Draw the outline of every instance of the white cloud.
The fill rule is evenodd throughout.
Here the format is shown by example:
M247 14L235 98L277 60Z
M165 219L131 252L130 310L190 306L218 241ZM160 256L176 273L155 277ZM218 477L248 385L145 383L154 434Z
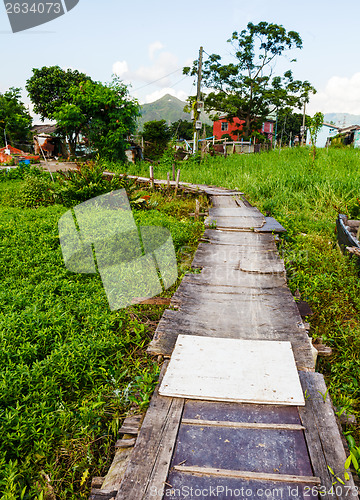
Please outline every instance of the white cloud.
M164 45L159 41L155 41L149 45L148 50L150 60L153 60L155 55L155 52L164 48Z
M318 111L326 113L332 112L341 113L360 114L360 71L349 78L334 76L329 79L324 90L321 90L311 98L308 108L308 112L312 114Z
M177 59L174 55L169 52L161 52L158 56L154 61L152 65L148 66L140 66L135 72L137 79L141 80L147 83L153 83L160 88L171 85L171 75L168 74L175 72L178 68L178 63ZM180 69L178 74L181 74Z
M113 74L114 74L120 77L129 72L129 70L127 62L125 60L123 61L118 61L113 64L112 70Z
M177 91L172 88L168 87L162 89L152 92L152 93L145 96L145 102L148 103L154 102L162 97L167 94L169 94L183 101L186 101L188 94L182 90Z

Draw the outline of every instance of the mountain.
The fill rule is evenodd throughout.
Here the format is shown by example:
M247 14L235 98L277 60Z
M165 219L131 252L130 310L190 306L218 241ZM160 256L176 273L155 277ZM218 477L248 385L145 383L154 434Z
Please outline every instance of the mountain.
M345 127L352 125L360 125L360 115L355 115L347 113L328 113L324 114L324 121L327 123L334 123L336 126Z
M139 119L139 128L142 129L145 122L156 120L166 120L168 125L180 119L184 120L191 121L190 113L185 113L183 110L186 104L186 103L169 94L167 94L156 101L141 106L141 116ZM202 113L201 117L203 122L212 125L212 122L206 114Z

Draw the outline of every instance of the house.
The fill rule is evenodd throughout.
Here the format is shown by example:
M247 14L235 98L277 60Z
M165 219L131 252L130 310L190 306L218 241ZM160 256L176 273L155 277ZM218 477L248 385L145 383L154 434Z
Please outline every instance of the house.
M218 120L213 122L213 134L217 140L222 138L227 133L234 142L240 140L240 133L242 128L245 121L240 119L236 117L231 120L225 115L221 115ZM267 139L271 141L274 131L274 120L269 119L263 123L260 131Z
M49 158L54 157L62 156L67 157L69 153L66 146L61 138L54 135L57 130L57 124L40 124L38 125L34 125L31 130L34 134L33 138L34 140L34 146L35 154L43 155Z
M333 124L326 123L324 122L320 130L317 135L316 146L320 148L325 147L330 142L331 138L338 134L341 129ZM312 146L311 138L309 130L307 130L306 139L306 145Z
M8 145L0 149L0 163L8 164L15 160L17 164L20 159L35 160L35 161L39 160L39 156L35 155L32 155L14 147L10 145Z

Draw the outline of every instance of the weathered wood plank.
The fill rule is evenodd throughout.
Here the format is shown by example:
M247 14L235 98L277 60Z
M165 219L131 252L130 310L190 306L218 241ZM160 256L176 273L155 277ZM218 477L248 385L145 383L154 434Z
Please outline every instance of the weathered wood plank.
M300 425L301 423L297 407L287 406L250 404L240 403L242 404L234 403L214 402L194 400L187 400L184 409L182 422L187 419L194 420L216 420L246 423L251 423L255 422L259 423L284 424Z
M287 231L286 230L275 218L271 217L265 217L265 223L260 229L258 228L254 228L254 232L266 232L273 233L271 232L280 233L284 233Z
M222 245L229 245L233 246L237 245L245 247L250 246L257 249L264 249L264 251L272 251L277 252L277 249L273 235L268 233L242 232L221 231L212 229L205 229L203 235L203 239L207 240L211 243Z
M241 217L249 217L259 219L263 222L265 222L265 218L261 212L257 209L255 207L251 208L245 207L246 206L241 207L237 206L238 207L227 207L225 208L221 207L209 208L209 216L214 217L236 217L234 218Z
M250 429L262 429L285 430L301 430L305 429L304 426L296 424L268 423L237 422L231 421L202 420L196 419L187 419L183 418L181 422L183 426L184 425L191 425L208 426L237 428Z
M268 274L273 273L285 272L284 263L279 257L278 253L267 246L265 247L253 248L249 246L208 244L202 242L199 245L192 262L192 268L219 266L231 266L232 268L242 270L248 272L256 272Z
M300 370L314 370L314 363L307 334L305 330L299 326L291 326L285 322L279 329L279 323L276 319L276 310L272 319L259 324L252 321L251 313L256 320L257 312L250 300L248 305L251 310L238 310L234 313L225 308L226 304L217 304L216 310L208 311L207 316L201 309L198 316L191 314L187 314L183 311L165 311L156 331L154 338L147 349L150 354L156 355L170 356L174 348L178 334L211 336L212 337L263 340L282 340L291 342L297 367Z
M229 293L236 293L238 288L254 288L266 290L266 289L287 288L285 276L281 274L274 274L272 275L260 273L248 273L231 267L219 266L206 266L202 268L201 273L191 274L189 273L185 275L181 283L172 298L171 304L178 303L187 295L186 290L188 284L192 285L203 286L212 285L218 288L219 293L224 293L227 289Z
M235 230L250 230L253 228L259 228L263 226L265 220L254 216L244 216L240 215L235 217L227 217L225 216L217 217L209 215L204 222L205 226L209 227L213 225L218 229Z
M320 478L311 476L301 476L282 474L260 473L246 471L234 470L220 469L205 467L201 467L181 465L182 466L174 466L174 470L180 472L185 473L206 475L237 478L262 481L274 481L292 483L304 483L316 485L322 484Z
M150 497L151 488L155 489L160 496L164 488L183 408L184 399L161 397L158 393L158 385L153 395L134 448L131 459L117 493L116 500L143 499ZM166 361L163 366L160 382L167 365Z
M131 415L127 417L126 417L120 429L119 430L119 434L130 434L137 435L140 427L143 416L141 415Z
M344 449L332 406L327 390L323 376L318 373L300 373L300 379L305 395L306 403L305 407L299 408L299 412L302 423L306 427L305 436L314 472L314 474L320 477L325 494L320 497L328 500L335 498L339 500L351 498L356 498L358 494L354 495L356 489L350 473L350 481L345 481L344 474L344 466L346 459L346 454ZM337 477L344 481L345 486L341 485L331 474L328 467L331 467ZM338 488L331 486L335 481Z

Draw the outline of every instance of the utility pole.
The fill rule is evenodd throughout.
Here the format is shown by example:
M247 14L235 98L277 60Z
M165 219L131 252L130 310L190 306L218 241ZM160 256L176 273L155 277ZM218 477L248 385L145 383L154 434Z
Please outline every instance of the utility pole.
M198 148L199 133L201 128L201 125L199 129L197 125L198 120L199 122L200 112L198 104L201 99L201 90L202 68L203 48L201 45L199 53L198 71L197 92L196 101L194 111L194 140L193 151L194 155L197 152Z

